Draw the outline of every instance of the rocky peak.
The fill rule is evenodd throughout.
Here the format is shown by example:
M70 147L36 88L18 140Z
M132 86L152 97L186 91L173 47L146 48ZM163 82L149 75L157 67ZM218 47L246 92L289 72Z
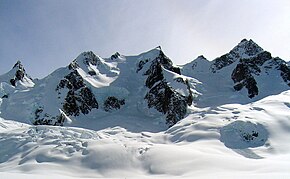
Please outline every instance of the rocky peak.
M18 81L25 82L25 83L24 87L26 85L30 87L34 86L34 82L33 84L32 79L29 75L27 75L23 65L22 65L21 61L17 61L13 67L7 74L7 75L9 79L10 84L15 87L16 86Z
M158 111L166 115L166 122L170 127L176 123L186 115L187 107L192 104L192 94L189 86L188 81L184 81L183 79L180 80L174 79L183 85L185 85L188 91L189 96L185 96L169 85L169 84L166 78L165 79L164 71L168 70L168 73L175 73L180 74L180 70L178 67L174 67L172 61L159 49L159 54L151 63L149 67L142 75L146 76L145 85L149 90L146 94L144 98L147 102L149 108L154 108ZM143 68L144 64L148 63L148 59L147 61L141 61L141 66L139 62L139 72Z
M73 64L75 67L76 63L78 65L83 65L81 64L87 65L91 64L95 66L100 62L100 58L91 51L87 51L89 52L84 52L79 55L71 64Z
M165 55L163 51L162 51L160 46L157 47L153 49L148 52L144 53L147 54L154 54L153 57L147 58L143 58L142 61L141 59L137 65L137 69L136 71L137 73L142 70L145 65L146 64L150 64L149 67L152 71L154 67L158 68L159 64L160 65L166 69L175 73L180 74L181 74L180 69L177 67L173 66L173 62ZM143 73L148 75L149 71L148 70ZM152 63L149 63L150 62Z
M263 52L263 49L252 40L243 39L238 45L233 48L230 52L231 53L236 56L240 58L244 58L251 57L257 55L262 52Z
M211 67L213 73L241 59L249 59L254 57L258 55L263 52L264 52L264 50L252 40L243 39L238 45L233 48L230 52L215 59L214 62Z
M114 53L113 55L111 55L110 59L113 60L119 58L121 56L119 52Z
M199 55L196 60L204 60L208 61L203 55Z
M22 62L18 60L13 67L14 68L20 69L24 69L22 64L20 63Z

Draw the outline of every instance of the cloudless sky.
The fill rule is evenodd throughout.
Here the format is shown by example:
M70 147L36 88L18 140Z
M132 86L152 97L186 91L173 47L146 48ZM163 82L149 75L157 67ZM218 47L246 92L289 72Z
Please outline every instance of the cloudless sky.
M33 77L42 78L56 69L67 65L82 52L91 50L102 57L108 57L117 51L124 55L135 55L147 51L160 45L167 56L171 58L175 64L185 64L202 54L210 60L228 52L244 38L252 39L266 50L271 52L273 56L278 56L287 61L290 61L290 0L284 0L0 0L0 74L9 71L17 60L21 60L29 74Z

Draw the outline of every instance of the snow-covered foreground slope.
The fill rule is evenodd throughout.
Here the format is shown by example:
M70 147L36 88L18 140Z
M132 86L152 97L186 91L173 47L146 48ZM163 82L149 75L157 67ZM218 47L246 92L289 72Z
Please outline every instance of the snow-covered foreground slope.
M32 177L41 178L51 178L116 177L123 178L127 177L140 178L167 178L171 177L190 178L290 178L289 166L290 156L290 91L286 91L278 95L270 96L250 104L229 104L210 108L192 108L192 113L172 127L167 130L160 128L159 132L128 131L125 127L110 127L98 130L91 130L83 128L51 126L34 126L10 120L0 119L0 178L28 178ZM126 116L118 116L125 120Z

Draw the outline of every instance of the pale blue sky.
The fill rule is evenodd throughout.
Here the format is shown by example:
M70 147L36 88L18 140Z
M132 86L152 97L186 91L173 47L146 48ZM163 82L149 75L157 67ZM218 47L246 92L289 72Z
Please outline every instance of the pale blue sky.
M160 45L166 54L177 64L183 64L192 60L202 54L211 60L227 52L243 38L251 38L266 50L270 51L275 56L279 56L288 61L290 60L290 0L284 0L90 0L0 0L0 75L9 70L17 60L21 60L32 77L43 77L60 67L67 65L82 52L90 50L103 57L108 57L117 51L125 55L136 55Z

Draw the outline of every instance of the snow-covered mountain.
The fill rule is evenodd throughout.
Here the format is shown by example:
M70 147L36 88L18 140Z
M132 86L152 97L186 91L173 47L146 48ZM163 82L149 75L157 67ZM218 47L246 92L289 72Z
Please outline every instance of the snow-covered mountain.
M231 103L242 103L244 104L258 100L270 95L277 94L289 89L290 83L290 70L287 63L283 60L277 57L272 57L270 53L264 50L253 41L244 39L228 53L217 58L212 61L208 61L205 57L201 56L186 65L181 66L183 75L192 77L198 80L202 83L198 88L198 90L202 95L199 96L197 104L200 106L210 106Z
M228 53L209 62L205 57L200 56L195 60L183 66L174 66L172 62L159 47L136 56L124 56L117 53L108 58L101 58L90 51L81 54L66 67L60 68L43 79L34 82L26 73L22 64L18 61L10 71L0 77L3 97L1 108L1 117L28 121L33 124L62 125L86 118L101 118L105 115L124 113L131 116L142 115L153 118L163 117L167 124L171 126L186 116L188 108L193 105L203 107L231 103L246 103L260 99L273 94L277 94L288 89L290 84L290 70L286 62L279 58L273 58L270 53L264 50L251 40L244 39Z
M69 176L78 177L144 177L165 178L177 176L186 177L233 178L233 176L246 177L289 177L290 141L290 109L290 70L288 63L264 50L253 41L244 39L228 53L211 61L202 56L185 65L175 65L159 47L135 56L127 56L116 53L108 58L103 58L90 51L81 54L65 67L59 68L43 79L33 80L27 73L21 63L17 62L11 70L0 77L0 172L25 171L38 175L49 170L57 177ZM15 177L10 173L0 173L3 177Z
M164 121L171 126L186 116L187 112L187 107L192 104L195 91L191 82L195 80L180 74L180 69L174 66L169 58L168 58L159 47L136 56L123 56L117 53L110 58L103 59L92 52L85 52L81 54L66 67L58 69L43 79L36 81L33 88L18 91L10 95L2 100L1 111L1 116L5 118L10 118L29 121L33 124L62 125L66 122L70 123L85 118L102 118L102 116L125 112L128 115L134 116L139 114L153 118L164 116ZM4 75L2 83L8 83L4 77L9 75Z
M0 75L0 94L2 98L8 97L9 94L14 92L16 90L23 90L28 89L34 87L34 83L32 78L27 74L23 66L20 61L17 61L17 62L10 71L2 75Z

